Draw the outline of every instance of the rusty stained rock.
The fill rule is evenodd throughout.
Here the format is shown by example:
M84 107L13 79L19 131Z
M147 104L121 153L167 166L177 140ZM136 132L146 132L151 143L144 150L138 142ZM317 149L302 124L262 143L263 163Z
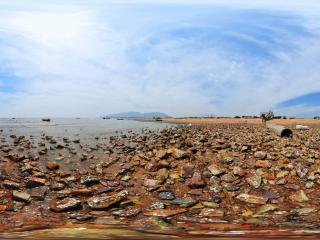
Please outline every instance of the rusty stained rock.
M115 204L118 203L123 200L128 196L128 191L124 190L123 191L116 193L112 195L102 196L89 198L87 201L88 204L91 209L99 210L103 210L106 209Z

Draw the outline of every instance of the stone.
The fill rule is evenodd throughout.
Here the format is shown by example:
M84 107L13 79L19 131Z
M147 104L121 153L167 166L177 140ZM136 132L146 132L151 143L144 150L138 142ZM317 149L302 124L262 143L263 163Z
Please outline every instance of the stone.
M232 183L228 183L224 184L224 186L225 187L227 191L232 192L237 191L241 188L237 185Z
M81 179L81 184L83 184L89 187L90 186L100 183L100 179L96 177L88 176L83 176Z
M55 170L59 169L59 164L56 162L48 162L47 164L47 168L50 170Z
M138 215L140 212L141 214L141 208L137 206L132 206L125 209L122 209L115 211L112 212L113 215L121 217L126 217L126 218L130 217L134 217Z
M21 202L27 202L27 203L31 201L31 197L30 194L26 193L27 192L22 192L14 190L12 194L13 198L13 200Z
M302 202L300 203L304 202L309 201L309 199L303 190L302 190L295 192L291 194L289 198L293 201L298 202Z
M267 160L257 160L255 164L256 167L264 168L268 168L271 167L271 163Z
M198 201L190 197L187 197L183 198L177 198L171 201L170 200L170 204L175 205L179 205L181 207L186 208L194 206Z
M261 184L261 179L262 181L261 175L256 172L257 171L252 170L250 171L246 174L246 178L245 178L247 183L251 186L255 188L259 188Z
M120 202L125 199L128 195L128 191L124 190L123 191L116 193L112 195L103 196L97 197L93 197L89 198L87 202L90 208L96 210L103 210L108 208L115 204Z
M163 191L159 193L159 198L162 200L171 200L175 199L175 197L172 191Z
M208 168L209 171L215 176L219 175L225 172L225 171L222 167L217 164L213 163L214 164L211 164Z
M161 183L168 179L169 175L169 171L165 168L161 168L163 169L158 170L156 178L158 178L156 179L160 181L158 182L162 182Z
M27 180L26 185L27 188L32 188L36 187L43 186L46 184L46 180L42 178L35 177L31 177Z
M236 175L241 176L241 177L245 176L246 172L244 169L238 166L235 166L233 169L233 174Z
M262 160L266 158L267 155L266 152L262 151L258 151L254 153L254 157L257 159L258 159Z
M273 211L279 209L276 205L272 204L266 204L262 206L257 209L256 214L257 215L263 214L267 212Z
M31 189L29 193L30 193L31 197L37 200L42 201L44 200L48 191L48 187L46 186L39 186L41 187L36 187Z
M253 195L242 193L243 194L239 194L236 198L237 199L244 202L248 203L257 204L261 204L261 205L266 203L267 201L268 200L264 198L259 196Z
M220 209L209 208L205 208L203 209L202 209L199 215L199 217L206 218L210 218L223 217L224 215L224 211Z
M161 202L155 202L150 205L150 209L156 210L157 209L164 209L165 208L165 204Z
M181 177L186 178L191 178L193 176L194 172L194 165L190 164L186 164L188 165L184 165L181 170Z
M7 189L12 190L16 190L20 188L20 184L19 183L7 180L6 179L3 183L3 186Z
M55 212L63 212L70 211L78 209L81 205L81 201L77 199L73 198L65 198L61 200L52 200L50 204L50 210L54 211Z
M51 185L50 188L51 190L55 191L59 191L64 189L65 188L65 184L61 183L55 183Z
M206 184L203 180L201 176L194 176L191 178L186 179L186 185L190 187L191 188L201 188L205 186Z
M169 217L186 212L188 210L184 208L180 208L182 209L162 209L152 210L144 212L144 215L147 216L162 217L164 218Z
M159 180L151 179L145 179L143 184L148 190L149 191L153 191L160 187L160 183Z

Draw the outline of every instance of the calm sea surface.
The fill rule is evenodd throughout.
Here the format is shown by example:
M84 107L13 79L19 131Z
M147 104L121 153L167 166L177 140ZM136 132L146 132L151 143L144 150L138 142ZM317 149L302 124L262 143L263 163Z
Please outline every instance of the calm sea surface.
M159 130L173 125L159 122L147 122L131 120L125 120L107 119L109 120L83 118L79 119L65 118L54 118L49 122L45 122L38 118L36 119L24 118L10 119L0 118L0 129L2 129L4 134L29 135L37 136L43 134L59 137L66 136L77 136L81 138L89 138L97 136L109 135L118 132L125 132L130 130L139 133L142 129Z

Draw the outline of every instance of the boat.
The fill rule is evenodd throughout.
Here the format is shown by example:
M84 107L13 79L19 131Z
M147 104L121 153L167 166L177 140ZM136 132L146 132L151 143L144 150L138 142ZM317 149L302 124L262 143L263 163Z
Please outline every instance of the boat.
M122 118L117 118L117 120L125 120Z
M49 118L42 118L42 121L46 122L50 122L52 120Z

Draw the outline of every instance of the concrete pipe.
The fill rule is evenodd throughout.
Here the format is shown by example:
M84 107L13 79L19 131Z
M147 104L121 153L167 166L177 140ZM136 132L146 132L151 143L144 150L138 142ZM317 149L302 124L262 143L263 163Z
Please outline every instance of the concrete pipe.
M279 125L271 124L267 124L267 127L275 132L278 136L283 137L291 137L293 134L292 130L283 126Z

